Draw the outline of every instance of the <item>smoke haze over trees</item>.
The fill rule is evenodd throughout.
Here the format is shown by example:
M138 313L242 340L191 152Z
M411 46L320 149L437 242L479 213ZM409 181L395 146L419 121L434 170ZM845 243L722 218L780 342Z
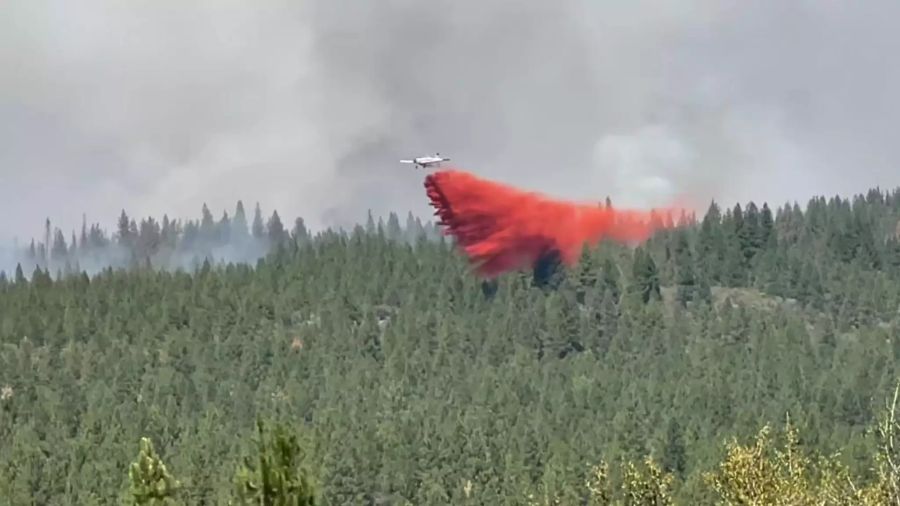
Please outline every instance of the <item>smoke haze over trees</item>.
M317 232L308 229L302 216L286 223L276 210L265 216L258 202L252 209L246 209L242 201L238 201L232 213L226 210L217 218L204 203L199 219L171 220L166 214L160 219L130 217L124 209L116 221L116 229L109 231L95 223L90 224L85 217L79 230L67 233L46 220L42 235L27 242L10 245L0 250L0 272L11 278L19 268L29 280L37 267L55 278L83 272L92 276L107 268L153 267L158 269L194 271L207 262L211 264L253 264L273 251L290 243L296 246L311 240ZM433 240L439 233L431 222L423 223L409 212L404 227L395 213L389 213L386 220L380 217L376 220L370 212L366 228L371 232L382 230L389 238L413 244L422 236Z
M601 198L608 194L621 206L663 206L674 193L695 198L699 214L712 198L725 202L805 202L811 195L861 192L872 186L892 187L900 160L894 125L900 113L900 67L892 64L900 36L893 22L900 17L900 3L890 0L859 2L749 2L694 0L664 5L650 1L541 0L465 2L385 0L277 2L180 2L178 10L160 2L80 2L77 10L58 0L8 0L0 20L0 107L0 244L32 235L36 224L23 216L48 217L64 231L80 228L81 212L113 221L123 207L134 216L191 218L205 201L212 210L233 209L235 201L262 202L286 216L303 216L310 228L350 227L370 208L378 216L409 208L419 217L428 216L418 177L398 165L398 159L441 151L469 171L566 198Z

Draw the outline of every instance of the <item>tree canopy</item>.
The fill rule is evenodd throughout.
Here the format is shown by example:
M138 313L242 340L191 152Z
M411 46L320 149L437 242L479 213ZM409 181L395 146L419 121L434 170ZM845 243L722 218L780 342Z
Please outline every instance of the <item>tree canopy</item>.
M0 497L13 504L109 504L137 490L166 489L188 504L226 504L263 483L282 483L300 501L336 504L528 504L577 504L603 496L690 504L739 503L737 477L757 448L727 441L770 440L759 428L780 425L787 415L803 446L829 457L831 466L888 494L891 470L872 461L885 453L873 429L898 378L900 307L900 192L873 191L847 199L817 197L805 206L712 205L699 222L689 220L635 248L607 242L585 249L580 264L569 270L551 262L538 280L531 271L501 277L493 286L482 286L450 242L431 225L393 215L347 231L308 231L302 219L284 221L275 211L266 219L258 205L249 219L242 206L216 220L205 205L200 221L134 220L123 211L114 234L85 224L76 241L52 230L23 250L30 263L0 275ZM847 493L785 473L773 456L771 473L754 481L789 494ZM264 435L257 424L262 418L290 430Z

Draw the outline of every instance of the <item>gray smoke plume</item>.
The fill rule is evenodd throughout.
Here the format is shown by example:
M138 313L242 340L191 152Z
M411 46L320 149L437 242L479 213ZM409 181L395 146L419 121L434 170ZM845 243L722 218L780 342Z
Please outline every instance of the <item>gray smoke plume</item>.
M195 216L204 202L214 209L232 209L238 198L278 210L288 224L301 215L312 229L363 221L369 208L380 217L391 211L428 215L419 173L397 163L400 158L440 152L464 169L563 198L602 200L607 195L621 205L663 205L684 196L702 211L713 197L726 205L751 200L778 205L790 200L896 186L900 151L892 126L900 114L900 67L894 64L900 40L893 26L900 15L898 2L774 1L598 2L590 0L489 0L477 2L390 0L227 1L125 2L38 0L5 1L0 26L0 158L0 239L38 235L45 216L67 231L79 227L82 214L111 228L122 208L135 216Z

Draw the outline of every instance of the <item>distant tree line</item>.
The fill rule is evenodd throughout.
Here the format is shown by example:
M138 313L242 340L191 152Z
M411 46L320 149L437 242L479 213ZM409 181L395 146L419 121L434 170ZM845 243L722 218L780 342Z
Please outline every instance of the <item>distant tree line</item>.
M194 220L172 220L166 215L160 220L149 217L136 221L123 210L118 218L115 231L109 232L96 223L89 226L85 217L79 234L72 230L68 241L63 231L46 220L42 240L31 239L27 246L16 251L18 266L28 278L37 268L56 278L82 272L93 274L107 268L130 268L151 266L156 268L196 270L206 261L213 263L242 263L253 264L277 248L292 243L302 243L312 238L302 217L296 218L290 228L286 227L277 211L264 219L259 203L254 206L252 221L248 219L243 203L238 200L233 216L226 211L216 220L205 203L202 207L201 218ZM433 239L439 234L431 223L424 224L409 212L404 229L397 215L390 212L385 223L381 218L376 222L370 211L366 227L367 231L381 230L393 239L414 242L421 234ZM5 273L8 277L14 274L11 267L9 272Z

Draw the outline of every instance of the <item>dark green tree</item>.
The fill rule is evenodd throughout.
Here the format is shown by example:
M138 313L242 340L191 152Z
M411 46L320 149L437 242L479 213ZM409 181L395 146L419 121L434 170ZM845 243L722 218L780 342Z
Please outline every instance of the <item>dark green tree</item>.
M235 486L236 504L243 505L288 506L314 506L317 502L314 489L306 469L301 446L298 438L282 425L276 425L269 434L262 420L257 420L257 446L255 456L246 457L235 478Z
M656 264L651 255L641 246L635 248L633 256L632 275L632 290L641 302L646 304L652 299L661 299L661 294L658 270Z

